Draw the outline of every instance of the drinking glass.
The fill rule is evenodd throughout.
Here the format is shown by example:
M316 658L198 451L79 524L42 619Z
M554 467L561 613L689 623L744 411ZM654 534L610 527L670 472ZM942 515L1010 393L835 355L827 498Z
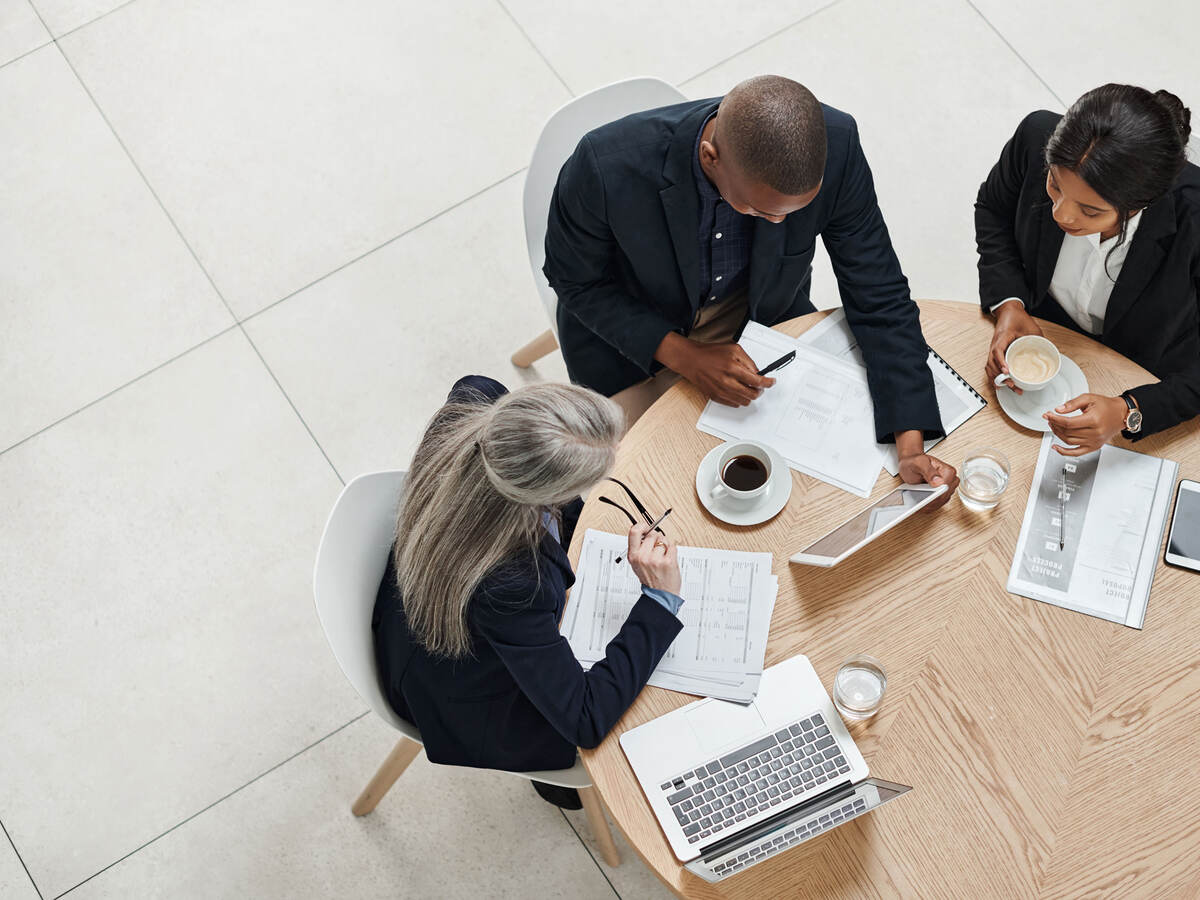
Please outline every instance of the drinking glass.
M994 508L998 503L1007 486L1010 472L1010 466L1007 457L997 450L989 448L980 448L971 451L965 456L958 492L960 499L967 508L976 511L984 511Z
M859 720L870 718L878 711L886 688L887 679L885 670L879 660L869 655L859 654L845 661L835 676L833 699L838 712L846 719Z

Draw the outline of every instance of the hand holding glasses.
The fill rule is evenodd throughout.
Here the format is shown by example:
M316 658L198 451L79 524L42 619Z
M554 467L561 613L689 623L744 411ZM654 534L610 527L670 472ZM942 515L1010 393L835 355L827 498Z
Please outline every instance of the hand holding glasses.
M660 524L672 511L669 507L657 520L653 519L646 508L627 485L614 477L608 477L607 480L611 481L623 489L648 526L647 533L656 531L665 537L665 532L661 529ZM624 513L632 525L637 525L640 521L623 506L619 503L605 496L598 496L599 501L615 507ZM622 561L623 557L618 556L615 561L618 565Z

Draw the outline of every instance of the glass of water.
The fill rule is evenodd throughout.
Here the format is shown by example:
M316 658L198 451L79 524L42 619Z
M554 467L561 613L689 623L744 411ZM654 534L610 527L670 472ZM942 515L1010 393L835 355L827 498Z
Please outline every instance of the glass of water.
M869 718L877 712L881 704L887 682L886 673L881 663L873 657L865 654L859 654L845 661L835 676L833 699L838 712L846 719L861 720Z
M984 511L994 508L998 503L1007 486L1010 472L1009 461L1004 454L994 449L982 448L969 452L964 459L958 492L961 501L966 507L975 511Z

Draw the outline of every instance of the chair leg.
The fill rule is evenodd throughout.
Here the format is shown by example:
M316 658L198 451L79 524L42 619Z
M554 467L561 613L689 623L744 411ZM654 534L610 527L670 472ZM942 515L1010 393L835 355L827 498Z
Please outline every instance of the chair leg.
M371 780L353 804L352 811L355 816L362 816L371 813L379 802L422 749L421 744L404 737L399 740Z
M527 368L535 362L554 351L559 346L553 330L547 330L512 355L511 362L519 368Z
M583 807L586 812L590 827L599 847L602 858L610 866L615 867L620 865L620 857L610 831L604 812L603 802L593 786L578 789Z

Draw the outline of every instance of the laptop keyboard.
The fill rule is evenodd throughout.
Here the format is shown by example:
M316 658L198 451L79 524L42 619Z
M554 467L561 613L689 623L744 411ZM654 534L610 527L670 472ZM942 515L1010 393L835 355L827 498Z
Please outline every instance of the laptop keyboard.
M727 831L753 816L791 803L794 799L849 772L849 766L819 712L729 753L696 769L687 771L660 786L689 843L693 844Z
M856 797L814 819L789 828L776 835L769 836L735 855L731 855L712 867L712 871L716 876L724 877L797 844L819 833L842 823L866 811L866 803L862 798Z

